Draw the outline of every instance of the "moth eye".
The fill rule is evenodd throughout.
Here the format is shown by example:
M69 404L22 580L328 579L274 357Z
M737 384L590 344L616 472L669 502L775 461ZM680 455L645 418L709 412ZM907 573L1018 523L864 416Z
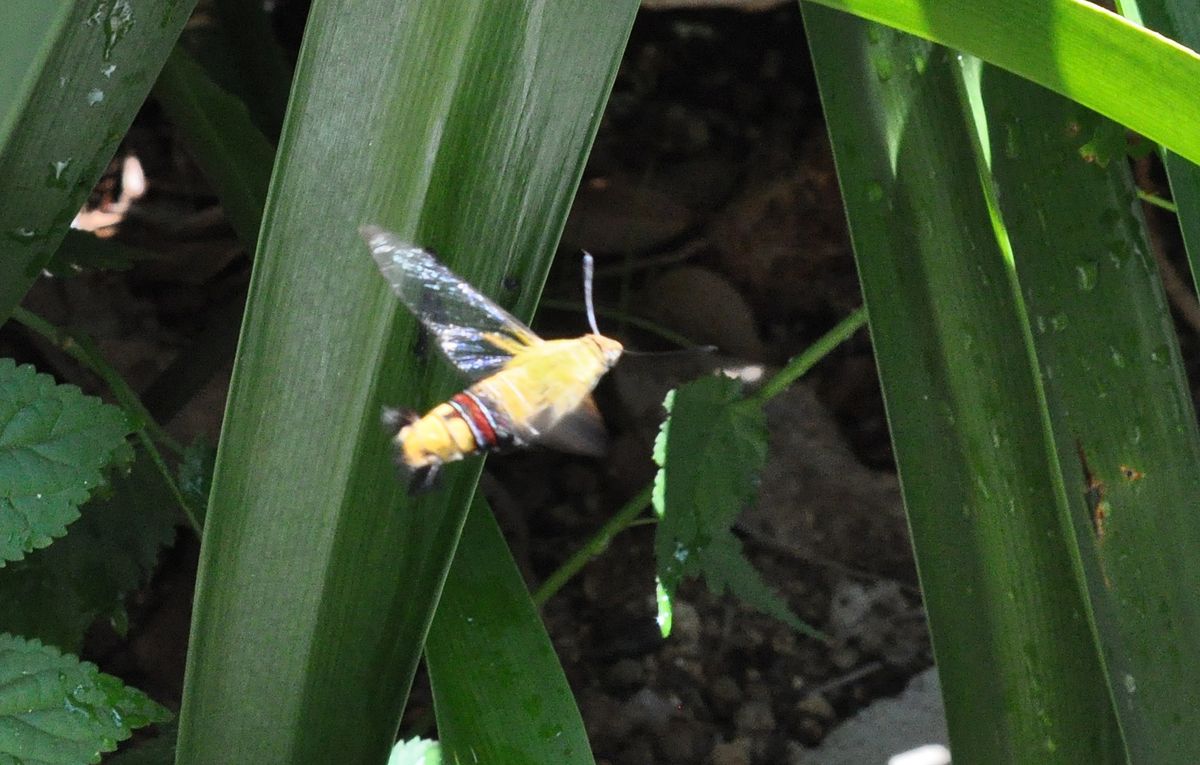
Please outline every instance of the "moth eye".
M501 283L502 288L506 291L511 292L518 290L520 287L520 280L514 275L506 275L503 279Z
M429 337L427 332L422 329L418 334L413 346L412 354L419 359L423 359L428 355Z

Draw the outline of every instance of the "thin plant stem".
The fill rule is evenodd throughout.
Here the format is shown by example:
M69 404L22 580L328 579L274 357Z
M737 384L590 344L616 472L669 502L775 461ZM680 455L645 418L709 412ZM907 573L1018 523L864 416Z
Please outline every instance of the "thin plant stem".
M1178 208L1177 204L1160 196L1138 189L1136 194L1140 200L1152 205L1176 214L1178 213Z
M652 484L642 489L637 495L632 498L613 516L575 553L546 579L533 595L533 603L540 608L572 577L594 558L603 553L615 536L635 522L640 514L651 504Z
M787 365L748 400L760 405L787 389L792 383L805 374L817 363L866 324L867 320L867 311L865 306L857 309L801 353L789 361Z
M151 460L187 519L189 525L199 537L202 533L202 525L192 506L187 502L161 454L148 434L146 429L137 430L137 436L148 456Z

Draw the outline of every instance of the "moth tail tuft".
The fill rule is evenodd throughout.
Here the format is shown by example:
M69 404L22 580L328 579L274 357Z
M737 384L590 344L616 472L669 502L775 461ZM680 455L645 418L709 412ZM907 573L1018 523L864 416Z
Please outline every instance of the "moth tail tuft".
M387 434L394 438L405 427L415 422L419 419L419 415L416 411L409 409L405 409L386 407L382 410L380 421L382 426Z
M428 465L414 470L402 464L400 469L408 476L408 492L411 497L426 493L438 487L440 474L440 465Z

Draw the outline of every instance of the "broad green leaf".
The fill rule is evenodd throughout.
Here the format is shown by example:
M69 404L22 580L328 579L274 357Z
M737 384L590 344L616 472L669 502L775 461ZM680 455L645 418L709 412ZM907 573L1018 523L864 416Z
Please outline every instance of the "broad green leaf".
M850 226L939 670L955 761L975 763L1114 763L1126 760L1073 555L1073 541L1062 532L1069 502L1056 463L1027 324L1011 266L993 228L988 185L980 179L974 124L965 117L959 64L951 53L893 31L819 7L804 6L805 20Z
M428 407L461 385L437 358L414 356L416 323L395 303L356 232L359 224L379 223L437 249L452 268L526 318L533 310L637 6L632 0L603 4L533 0L488 6L462 0L453 2L369 0L351 5L319 0L312 7L262 229L207 517L180 729L179 762L372 762L386 758L473 489L479 463L449 466L442 490L412 501L395 480L388 444L376 421L383 404ZM505 279L520 286L516 292L500 289Z
M196 0L7 0L0 8L0 119L0 255L0 321L5 320L58 247L70 223L99 178L147 94Z
M57 277L68 277L95 271L122 271L131 268L136 262L155 259L154 253L107 239L102 239L92 234L72 229L68 231L57 251L45 266L45 270Z
M1031 323L1071 514L1062 527L1077 543L1109 675L1108 681L1131 757L1138 762L1200 762L1200 737L1178 735L1179 730L1200 730L1200 643L1200 557L1200 519L1190 510L1200 504L1200 436L1169 307L1161 287L1128 169L1120 161L1103 168L1080 157L1079 143L1108 122L1081 107L1008 74L989 68L984 71L981 92L993 141L992 160L1003 215Z
M486 503L478 496L472 504L426 644L426 660L433 693L441 748L449 762L492 762L519 765L594 763L582 721L555 652L514 561Z
M178 46L168 58L153 91L155 97L179 132L185 145L220 199L223 211L244 244L252 249L258 236L275 150L253 122L245 104L210 80L203 70Z
M140 455L130 470L117 476L81 509L81 518L72 525L65 537L0 570L0 631L23 635L69 651L78 651L87 628L100 616L116 618L123 613L122 598L145 582L157 563L159 551L173 541L176 513L173 501L150 459Z
M1195 98L1195 83L1200 81L1200 58L1195 51L1152 33L1088 0L1011 0L1001 3L990 0L813 0L823 6L851 13L971 54L1057 92L1088 107L1148 137L1193 162L1200 162L1200 99ZM885 79L891 75L888 61L876 60L873 76Z
M115 451L123 447L132 427L122 411L83 394L73 385L56 385L50 376L36 373L31 365L17 366L11 359L0 359L0 568L7 561L15 560L65 534L67 525L79 518L79 507L102 481L101 469L111 461Z
M137 690L126 686L116 678L101 672L92 664L31 640L0 633L0 765L79 765L99 762L101 753L111 751L135 729L170 720L170 713Z
M739 382L723 377L704 377L669 393L664 403L668 414L655 441L654 458L660 469L656 475L653 496L655 511L660 517L655 540L660 628L665 636L671 631L672 600L682 579L702 574L711 590L718 593L727 590L753 606L811 635L816 632L796 618L743 556L740 541L729 531L737 516L756 493L758 477L766 458L767 440L765 416L756 402L741 398Z
M437 741L415 738L398 742L392 749L387 765L441 765L442 761L441 747Z

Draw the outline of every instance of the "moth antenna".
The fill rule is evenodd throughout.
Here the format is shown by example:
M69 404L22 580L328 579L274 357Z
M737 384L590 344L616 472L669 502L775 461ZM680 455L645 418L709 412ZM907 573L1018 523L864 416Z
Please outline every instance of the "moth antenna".
M585 304L588 322L593 333L597 335L601 334L598 328L595 312L593 298L594 259L590 253L583 251L583 284Z

